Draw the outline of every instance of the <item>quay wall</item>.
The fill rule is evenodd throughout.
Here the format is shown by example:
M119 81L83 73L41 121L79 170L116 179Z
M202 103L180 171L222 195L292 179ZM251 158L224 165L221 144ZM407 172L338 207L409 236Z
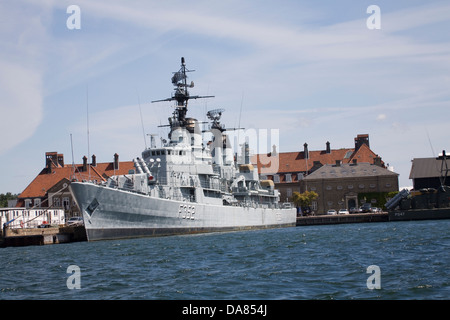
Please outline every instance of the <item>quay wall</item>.
M87 241L85 226L64 226L62 227L38 228L10 229L5 229L0 242L0 247L21 246L54 244L74 242L83 241Z
M324 215L297 217L296 225L299 226L316 225L335 224L352 223L375 222L385 222L389 221L388 213L362 213L360 214L334 215Z

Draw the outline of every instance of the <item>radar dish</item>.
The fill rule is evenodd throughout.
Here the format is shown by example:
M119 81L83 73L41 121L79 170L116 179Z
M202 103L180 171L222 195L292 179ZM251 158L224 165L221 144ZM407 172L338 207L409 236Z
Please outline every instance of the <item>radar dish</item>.
M215 121L219 121L223 112L226 110L224 109L215 109L207 112L207 116L210 120Z

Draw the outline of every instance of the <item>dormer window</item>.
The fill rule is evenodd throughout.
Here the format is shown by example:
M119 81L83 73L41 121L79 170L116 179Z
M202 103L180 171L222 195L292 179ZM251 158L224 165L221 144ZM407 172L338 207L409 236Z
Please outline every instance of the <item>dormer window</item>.
M285 182L292 182L292 175L290 174L286 174L285 177Z

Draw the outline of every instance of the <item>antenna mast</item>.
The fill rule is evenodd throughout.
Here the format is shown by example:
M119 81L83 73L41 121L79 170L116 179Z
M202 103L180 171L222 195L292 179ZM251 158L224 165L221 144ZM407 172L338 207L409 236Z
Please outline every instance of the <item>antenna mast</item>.
M194 88L194 83L192 80L190 84L187 83L187 77L186 73L196 71L187 69L184 57L181 57L181 67L179 71L173 73L173 75L171 79L172 83L175 87L175 91L171 98L159 100L152 101L152 103L156 102L169 101L177 101L176 108L174 112L174 119L171 121L170 126L173 127L177 126L182 127L186 127L186 119L185 117L187 112L188 100L193 99L215 97L213 96L189 96L188 88Z
M88 153L88 162L90 158L90 146L89 129L89 112L88 95L88 86L86 86L86 99L87 117L87 135ZM90 167L92 166L88 165L88 169L89 181L91 180Z
M137 95L139 107L141 122L142 129L143 133L144 142L145 146L145 149L147 149L147 145L146 138L145 130L144 126L142 113L139 94L137 91Z

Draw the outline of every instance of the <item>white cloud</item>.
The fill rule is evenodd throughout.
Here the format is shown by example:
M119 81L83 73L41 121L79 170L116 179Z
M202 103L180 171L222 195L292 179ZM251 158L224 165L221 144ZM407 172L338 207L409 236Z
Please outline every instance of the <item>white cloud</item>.
M360 17L340 18L340 13L310 5L303 10L304 5L294 1L274 4L274 11L268 5L243 2L201 1L187 5L181 1L160 2L128 1L117 2L80 0L75 3L81 7L82 29L68 32L65 28L66 9L70 2L62 1L0 3L0 19L3 23L0 29L0 112L10 120L5 121L0 133L12 138L2 140L1 153L31 136L43 119L43 96L51 96L55 107L60 103L62 110L72 96L63 91L94 82L108 87L112 78L123 78L121 85L137 81L119 70L144 57L146 62L138 64L149 69L148 75L152 99L166 98L171 91L169 74L178 67L179 59L169 65L170 69L160 66L171 56L186 56L189 66L200 71L191 77L196 84L194 94L212 94L218 97L199 108L193 107L191 111L223 107L227 110L223 118L226 125L237 126L242 94L245 94L241 126L257 128L281 128L282 146L299 146L298 135L302 141L335 139L332 145L337 145L338 134L351 138L362 128L382 128L391 132L407 132L423 119L440 122L447 118L450 46L445 32L435 32L436 25L450 21L450 4L439 2L388 12L381 2L382 19L381 30L368 30L365 21L368 16L363 9ZM91 111L91 132L93 147L103 148L109 157L112 151L124 155L138 152L143 145L138 106L134 105L136 96L130 94L130 99L117 99L123 86L112 87L96 101L104 111ZM167 119L171 107L158 114L153 107L142 104L144 123L148 132ZM71 132L85 133L85 121L69 125ZM7 133L22 127L27 128L12 137ZM441 111L441 116L423 111L430 108Z
M5 63L0 60L0 70L3 70L0 74L0 112L2 119L2 123L0 127L0 153L3 153L30 137L35 131L42 119L42 114L43 110L42 106L41 83L41 79L39 74L19 65Z
M0 29L0 112L2 119L2 124L0 128L0 134L2 138L0 144L0 154L4 153L33 135L43 117L42 95L44 65L46 61L42 51L42 44L45 48L45 41L47 37L45 23L48 11L40 10L33 6L22 8L10 3L1 3L0 8L0 19L3 23Z

